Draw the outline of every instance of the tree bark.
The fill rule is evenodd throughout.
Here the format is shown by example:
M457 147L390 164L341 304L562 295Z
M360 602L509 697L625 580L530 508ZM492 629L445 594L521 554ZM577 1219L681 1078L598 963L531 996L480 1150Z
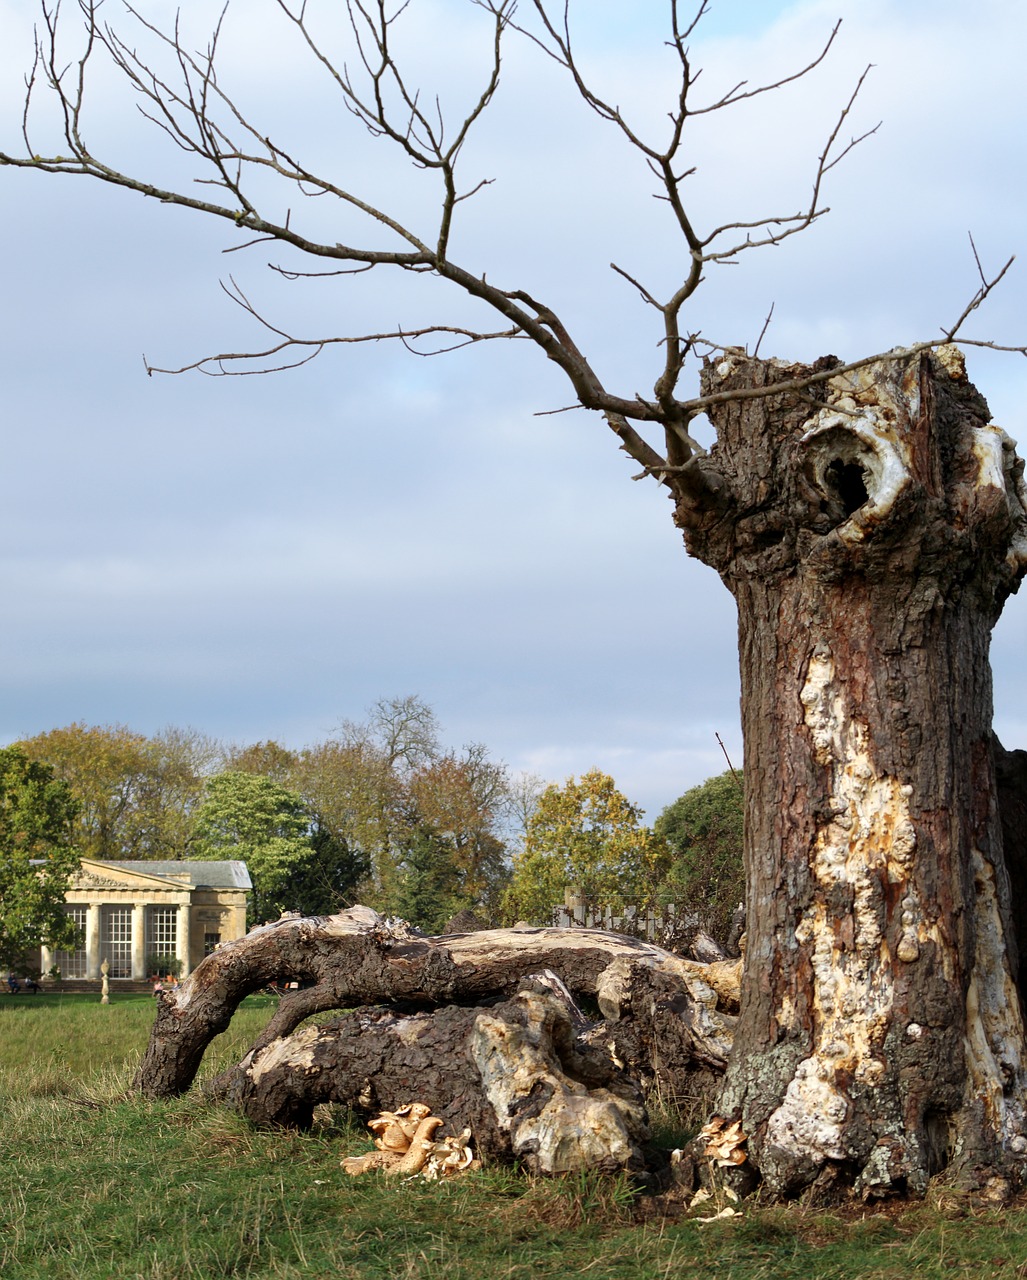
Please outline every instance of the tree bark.
M1027 565L1027 515L1020 460L964 373L959 352L946 347L937 357L896 358L819 384L807 393L725 401L711 411L719 442L692 467L721 481L716 509L693 497L704 487L691 482L679 489L676 515L691 553L715 567L737 600L745 755L748 937L740 1017L720 1110L743 1121L751 1158L772 1195L840 1182L865 1195L922 1190L943 1169L968 1180L1009 1172L1027 1153L1024 1028L1018 996L991 736L990 631ZM731 392L830 369L832 357L812 368L727 356L704 371L704 392Z
M729 1053L740 982L740 961L704 965L672 955L644 941L591 929L513 929L425 939L402 925L387 925L369 908L357 907L332 917L288 918L260 927L207 957L179 989L161 994L150 1040L134 1084L150 1098L177 1095L190 1087L209 1041L226 1028L243 997L272 983L303 982L314 985L287 993L240 1067L246 1070L269 1045L288 1055L287 1040L311 1014L386 1004L403 1017L459 1005L480 1006L511 996L523 978L546 969L557 975L570 991L597 1004L604 1020L599 1038L621 1060L638 1067L643 1080L658 1075L670 1092L687 1092L690 1072L723 1069ZM363 1046L353 1056L365 1058Z
M1027 750L1008 750L993 736L998 800L1002 831L1003 851L1010 879L1012 906L1012 925L1017 951L1014 967L1022 1003L1027 986Z
M305 1026L251 1054L216 1083L213 1089L258 1124L308 1126L317 1103L338 1103L360 1112L394 1111L412 1101L426 1103L452 1135L469 1127L477 1156L519 1160L531 1171L548 1175L586 1169L643 1171L648 1128L642 1091L634 1077L613 1061L608 1051L583 1039L579 1012L556 987L528 979L512 999L488 1006L447 1006L430 1013L403 1014L381 1008L349 1013L329 1024Z

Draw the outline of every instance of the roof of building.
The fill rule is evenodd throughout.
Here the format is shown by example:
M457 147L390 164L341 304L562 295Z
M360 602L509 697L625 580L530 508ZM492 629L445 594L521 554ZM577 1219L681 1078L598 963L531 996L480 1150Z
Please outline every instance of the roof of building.
M113 860L103 859L101 865L157 876L182 879L194 887L206 886L214 889L233 888L248 890L252 889L252 882L245 862L236 860L226 861L184 860ZM89 859L95 863L102 860Z

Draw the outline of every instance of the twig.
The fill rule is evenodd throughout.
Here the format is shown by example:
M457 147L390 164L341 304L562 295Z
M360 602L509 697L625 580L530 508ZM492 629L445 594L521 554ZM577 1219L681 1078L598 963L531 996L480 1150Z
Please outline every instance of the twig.
M775 304L772 303L757 341L753 353L753 358L757 358L760 346L765 335L769 327L774 311Z
M733 765L729 756L725 745L718 731L715 736L727 762L730 771L734 780L740 789L744 791L744 787L740 777Z

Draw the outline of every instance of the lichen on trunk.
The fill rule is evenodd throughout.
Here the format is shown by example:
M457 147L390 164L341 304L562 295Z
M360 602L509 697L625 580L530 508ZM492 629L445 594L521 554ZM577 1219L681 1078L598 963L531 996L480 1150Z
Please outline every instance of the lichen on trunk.
M959 353L947 348L937 357L903 355L815 384L804 392L724 401L711 411L719 442L692 466L717 479L717 511L691 496L708 487L692 482L680 488L676 513L691 552L716 567L738 602L747 806L748 950L739 1023L721 1102L726 1114L740 1116L765 1185L779 1195L840 1181L866 1195L922 1190L943 1169L966 1179L1010 1172L1026 1149L1024 1031L1011 957L1009 893L995 793L988 652L991 628L1027 565L1027 505L1013 442L989 424L986 404L966 379ZM831 370L830 358L812 369L732 357L706 367L704 392L732 391Z

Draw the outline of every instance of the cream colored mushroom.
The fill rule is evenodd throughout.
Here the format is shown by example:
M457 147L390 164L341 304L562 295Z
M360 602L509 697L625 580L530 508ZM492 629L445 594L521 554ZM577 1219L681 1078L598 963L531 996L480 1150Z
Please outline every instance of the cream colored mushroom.
M387 1150L406 1153L422 1121L430 1115L430 1107L420 1103L411 1103L392 1112L385 1112L368 1122L368 1128L376 1134L375 1145L381 1150Z
M395 1164L387 1166L386 1172L390 1174L408 1175L420 1172L426 1163L434 1145L434 1134L444 1122L441 1118L429 1116L420 1122L407 1151Z
M742 1130L740 1120L730 1124L722 1117L716 1116L700 1131L699 1138L704 1144L704 1153L708 1159L720 1166L742 1165L747 1159L747 1153L742 1149L748 1138Z
M374 1169L387 1169L401 1159L401 1153L377 1150L361 1156L344 1158L341 1162L341 1166L348 1175L355 1176Z
M425 1178L435 1180L480 1167L480 1161L474 1158L470 1144L471 1132L469 1128L465 1128L458 1136L444 1136L435 1143L423 1171Z
M474 1158L470 1144L471 1132L468 1127L458 1135L435 1140L435 1134L445 1121L430 1114L430 1107L421 1103L411 1103L392 1111L382 1113L367 1124L374 1134L376 1150L363 1156L343 1158L341 1165L347 1174L354 1175L379 1168L389 1175L411 1175L419 1173L430 1179L449 1176L467 1169L480 1167L480 1162Z

